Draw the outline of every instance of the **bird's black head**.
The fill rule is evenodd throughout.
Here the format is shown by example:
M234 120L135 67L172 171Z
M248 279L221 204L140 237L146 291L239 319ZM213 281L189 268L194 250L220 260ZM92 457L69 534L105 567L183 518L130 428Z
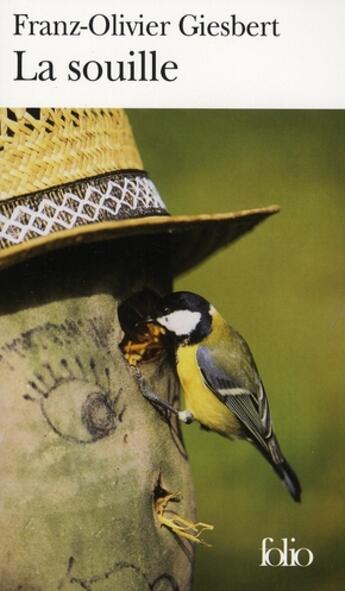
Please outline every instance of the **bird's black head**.
M209 302L202 297L194 293L181 291L170 294L163 299L160 305L160 311L155 320L160 325L164 327L167 331L171 333L179 344L194 344L199 342L210 333L212 324L211 306Z

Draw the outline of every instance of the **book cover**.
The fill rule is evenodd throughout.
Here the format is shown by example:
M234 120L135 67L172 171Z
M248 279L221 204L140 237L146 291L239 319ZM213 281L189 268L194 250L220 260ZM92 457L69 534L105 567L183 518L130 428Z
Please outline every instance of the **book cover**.
M343 3L333 0L308 6L295 2L177 2L172 6L154 2L74 2L55 5L17 0L1 4L0 80L1 128L0 163L0 447L0 591L171 591L303 590L338 591L343 587L344 490L342 405L344 214L344 148ZM171 291L193 293L206 299L205 309L184 298L184 306L169 308ZM217 323L214 309L247 341L253 357L236 335L228 343ZM179 313L177 325L163 318ZM210 322L202 333L200 321Z

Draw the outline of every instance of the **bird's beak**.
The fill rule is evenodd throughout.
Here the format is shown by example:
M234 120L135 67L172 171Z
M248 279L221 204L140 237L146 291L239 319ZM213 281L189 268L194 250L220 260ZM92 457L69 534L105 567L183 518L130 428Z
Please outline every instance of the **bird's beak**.
M150 323L153 324L158 324L157 320L154 318L150 316L148 316L146 317L141 319L135 323L135 327L140 328Z

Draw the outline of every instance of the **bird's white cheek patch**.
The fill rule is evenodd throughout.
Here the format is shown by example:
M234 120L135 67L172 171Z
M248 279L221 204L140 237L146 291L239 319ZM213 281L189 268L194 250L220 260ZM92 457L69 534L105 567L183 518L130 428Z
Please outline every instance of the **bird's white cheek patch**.
M169 331L175 333L177 336L188 335L195 329L201 318L201 313L188 310L178 310L157 319L159 323L163 326Z

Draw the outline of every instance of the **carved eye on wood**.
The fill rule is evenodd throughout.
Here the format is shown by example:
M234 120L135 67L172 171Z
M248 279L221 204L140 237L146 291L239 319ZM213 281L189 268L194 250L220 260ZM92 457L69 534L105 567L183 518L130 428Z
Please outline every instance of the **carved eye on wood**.
M114 406L103 392L96 392L89 394L82 407L81 412L81 420L90 434L95 438L101 438L107 435L116 428L116 422L117 418Z
M125 408L121 400L122 389L110 383L110 371L107 366L102 372L96 366L96 362L92 358L86 365L77 357L68 361L65 358L61 360L58 369L47 363L42 366L42 373L35 373L35 379L28 382L31 390L35 392L35 398L27 394L23 398L38 403L44 418L55 433L64 439L73 443L86 444L100 440L114 432L122 420Z
M116 401L111 401L105 392L99 390L91 383L80 380L74 380L63 383L50 392L49 397L41 399L41 407L44 417L55 432L64 438L79 443L89 443L105 437L115 430L120 417L116 411Z

